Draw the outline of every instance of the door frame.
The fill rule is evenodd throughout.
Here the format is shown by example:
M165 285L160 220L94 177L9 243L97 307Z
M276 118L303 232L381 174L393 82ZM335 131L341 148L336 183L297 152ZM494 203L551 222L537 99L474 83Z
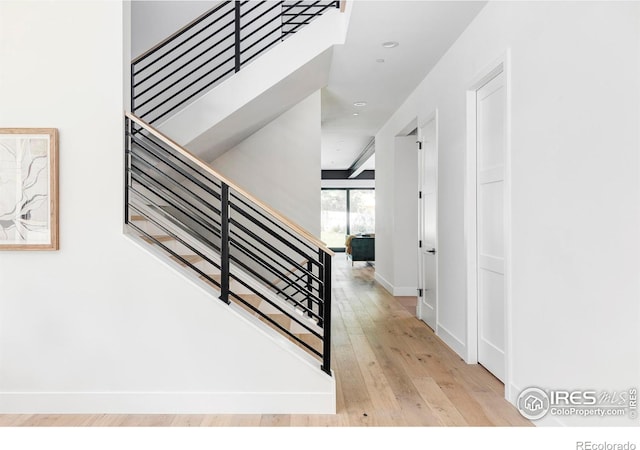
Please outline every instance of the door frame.
M439 191L438 187L439 173L439 148L438 109L436 108L433 112L427 115L426 118L418 123L418 142L424 145L424 136L421 135L421 130L432 121L434 122L435 130L436 172L435 177L436 190L435 201L436 219L439 217ZM438 220L436 220L435 240L434 244L436 249L435 258L435 276L436 280L435 299L435 310L436 308L434 333L438 336L439 320L439 285L439 233ZM421 247L417 247L418 267L418 289L424 288L424 271L422 265ZM423 218L422 203L424 199L418 199L418 240L422 239L422 233L421 229ZM420 320L424 321L422 317L422 297L418 297L417 308L417 315ZM419 164L418 169L418 188L422 188L423 164ZM418 162L423 163L421 156ZM420 152L423 150L416 150Z
M505 299L505 381L505 398L513 403L517 394L511 383L513 370L512 290L511 269L512 254L511 205L512 180L511 171L511 79L510 52L508 48L505 53L481 70L468 85L466 94L467 108L466 174L465 179L465 241L467 276L467 364L478 364L478 312L477 213L477 132L476 124L477 116L476 91L500 73L504 73L505 93L505 104L504 205L504 241L505 283L504 289Z

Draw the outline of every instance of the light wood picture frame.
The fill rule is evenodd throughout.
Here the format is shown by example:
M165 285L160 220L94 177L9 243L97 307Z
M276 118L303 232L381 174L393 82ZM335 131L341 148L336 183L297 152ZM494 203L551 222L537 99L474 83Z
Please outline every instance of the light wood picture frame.
M54 128L0 128L0 250L59 250L58 159L58 130Z

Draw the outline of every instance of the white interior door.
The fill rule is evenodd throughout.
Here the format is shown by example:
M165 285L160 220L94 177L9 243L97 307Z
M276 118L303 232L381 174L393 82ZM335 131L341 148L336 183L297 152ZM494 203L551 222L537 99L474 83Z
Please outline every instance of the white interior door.
M422 246L418 248L419 268L419 287L422 291L422 295L418 300L418 316L435 331L437 322L437 263L438 259L437 252L437 166L438 162L437 145L436 118L434 118L418 131L422 148L419 152L419 240Z
M478 340L478 361L498 378L504 382L505 370L505 294L504 233L504 192L505 112L506 102L503 73L500 73L476 92L477 118L477 218Z

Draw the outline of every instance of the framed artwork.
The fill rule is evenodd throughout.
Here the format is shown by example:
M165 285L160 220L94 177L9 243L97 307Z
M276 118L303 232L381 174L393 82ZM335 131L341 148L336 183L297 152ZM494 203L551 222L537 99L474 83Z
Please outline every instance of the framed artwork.
M48 128L0 128L0 250L59 250L58 222L58 129Z

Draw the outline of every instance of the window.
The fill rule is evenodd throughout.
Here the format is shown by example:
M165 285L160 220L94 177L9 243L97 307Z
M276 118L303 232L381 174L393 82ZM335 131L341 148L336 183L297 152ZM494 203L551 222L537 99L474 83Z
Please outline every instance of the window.
M323 189L321 193L321 240L325 242L328 247L336 251L344 251L346 236L350 234L375 233L375 191L371 189Z

